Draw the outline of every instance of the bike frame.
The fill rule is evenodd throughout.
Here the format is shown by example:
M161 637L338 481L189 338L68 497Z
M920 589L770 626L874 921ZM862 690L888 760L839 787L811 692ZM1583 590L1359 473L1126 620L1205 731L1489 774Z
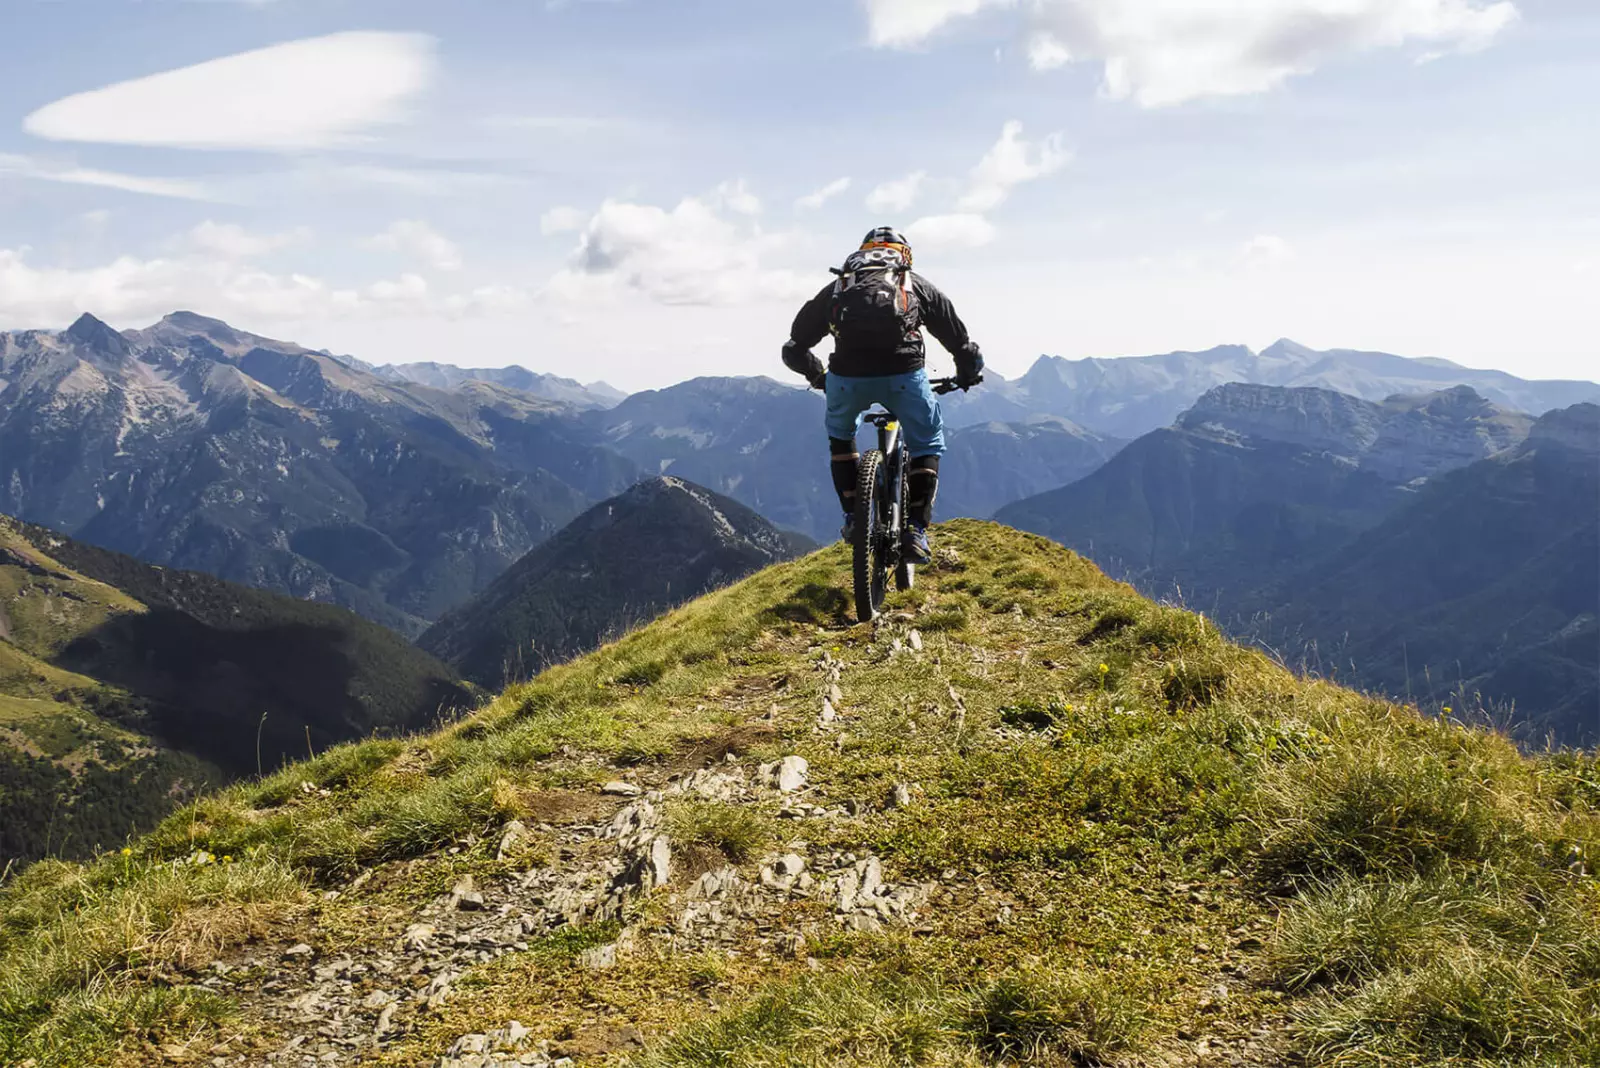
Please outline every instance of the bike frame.
M907 518L902 511L901 484L906 475L902 432L898 419L889 411L871 411L864 417L876 425L878 433L878 448L883 457L886 468L886 481L885 486L886 508L880 533L889 537L888 555L891 560L897 560L900 552L900 537Z

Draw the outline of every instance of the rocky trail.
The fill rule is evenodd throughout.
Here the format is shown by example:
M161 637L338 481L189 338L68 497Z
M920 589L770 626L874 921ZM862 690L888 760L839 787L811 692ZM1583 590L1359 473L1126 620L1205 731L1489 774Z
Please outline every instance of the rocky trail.
M663 806L675 799L697 799L732 805L771 804L782 821L849 820L865 815L865 806L813 804L807 760L797 755L751 766L731 752L706 767L690 770L629 770L630 778L607 781L592 797L566 796L565 804L579 819L565 824L509 822L494 836L496 861L513 860L535 840L556 842L557 858L506 877L479 880L468 874L414 910L399 937L324 953L310 941L258 947L212 965L199 985L237 999L255 1025L248 1052L219 1045L204 1053L173 1045L161 1051L168 1062L203 1061L216 1065L335 1065L363 1063L404 1037L420 1017L441 1007L470 970L564 932L607 931L616 935L577 954L578 967L597 972L616 966L619 956L668 956L734 950L793 960L805 958L807 937L784 918L800 902L842 929L873 935L891 927L932 931L918 925L924 909L947 889L936 884L895 884L886 880L881 857L814 850L801 838L746 869L697 857L687 869L663 825ZM441 1068L475 1068L498 1063L560 1066L575 1063L562 1047L515 1020L460 1037L432 1063ZM842 663L824 655L815 730L830 732L840 720ZM625 1052L645 1044L637 1029L623 1027L602 1052ZM369 871L324 899L358 898L374 877ZM891 640L893 650L921 651L921 636L914 630ZM658 894L664 905L641 923L641 902ZM909 788L901 784L886 804L910 804ZM755 720L764 727L781 714L775 704Z
M740 738L770 739L783 723L842 744L851 718L843 684L846 664L814 644L815 692L787 711L775 703L760 711L761 688L729 703L746 721L728 751L690 754L702 766L620 767L593 755L578 758L597 776L619 775L587 793L555 792L547 801L549 822L509 821L488 839L504 875L454 877L448 890L385 917L388 937L319 948L323 932L313 923L302 942L257 945L212 965L199 984L238 1001L248 1035L201 1050L169 1044L160 1052L169 1063L310 1068L375 1063L413 1063L438 1068L478 1068L505 1063L558 1068L642 1051L648 1037L633 1024L605 1024L565 1040L541 1034L538 1020L483 1020L483 1029L461 1034L437 1053L412 1062L392 1059L482 966L503 958L534 953L563 936L583 946L572 958L576 969L604 973L622 962L725 954L820 968L807 946L834 931L869 936L898 931L916 938L935 934L941 914L982 912L996 928L1012 923L1021 904L970 874L948 868L937 881L893 883L880 856L812 847L805 830L817 823L846 824L915 805L912 784L898 783L878 801L831 804L817 794L806 758L793 754L765 764L742 758ZM795 833L753 862L740 865L673 842L663 813L676 800L764 808ZM1118 1062L1128 1065L1280 1064L1281 1025L1248 1028L1221 1025L1215 1033L1184 1033L1175 1049L1159 1057ZM938 657L925 657L915 612L900 612L874 627L873 645L919 669L939 671ZM438 856L404 863L381 875L370 870L324 898L347 914L374 882L406 883L430 866L485 843L468 840ZM1248 980L1245 970L1225 961L1210 996L1220 1001ZM963 729L966 705L954 686L947 686L950 726ZM555 848L525 868L516 862L538 843ZM1240 929L1237 940L1246 952L1261 945L1260 938ZM1197 907L1207 900L1198 890L1179 885Z

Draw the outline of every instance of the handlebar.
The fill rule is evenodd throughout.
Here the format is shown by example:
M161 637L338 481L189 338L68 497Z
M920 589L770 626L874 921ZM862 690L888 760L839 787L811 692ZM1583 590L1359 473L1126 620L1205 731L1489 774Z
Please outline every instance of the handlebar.
M957 384L957 379L953 377L933 380L931 384L934 393L941 396L950 394L958 390L964 391L970 387L963 387ZM973 385L981 384L983 380L981 373Z

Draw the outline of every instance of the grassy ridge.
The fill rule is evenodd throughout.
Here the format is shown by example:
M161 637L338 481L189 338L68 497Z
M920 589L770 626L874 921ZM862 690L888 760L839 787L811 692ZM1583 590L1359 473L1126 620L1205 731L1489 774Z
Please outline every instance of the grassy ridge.
M1591 756L1522 757L1507 741L1293 675L1221 638L1203 618L1148 602L1056 545L988 524L963 521L941 528L939 544L957 552L890 608L909 615L878 630L847 625L839 547L766 571L503 695L474 717L429 737L355 744L196 802L122 854L83 865L40 863L0 890L0 1061L36 1057L41 1065L109 1062L171 1037L242 1040L266 1025L186 983L193 971L269 923L348 945L393 934L376 917L427 898L463 870L496 877L494 829L557 791L588 791L626 767L680 769L733 752L747 762L798 752L809 760L817 804L857 803L859 819L777 821L772 806L668 814L683 843L744 864L791 843L883 856L889 879L939 883L941 903L917 932L847 933L807 904L785 914L784 926L808 932L810 962L772 958L752 943L735 954L640 956L598 975L576 965L578 937L480 965L453 999L384 1053L383 1064L424 1063L458 1035L515 1016L557 1037L626 1021L648 1036L647 1065L1112 1063L1131 1058L1261 1057L1331 1065L1582 1065L1600 1057L1600 898L1591 870L1600 849L1600 770ZM816 731L818 662L842 661L845 717L833 732ZM662 924L660 894L629 920L647 935ZM345 880L364 871L405 873L356 891ZM921 656L894 647L914 624L926 640ZM909 807L884 804L896 784L908 788ZM313 897L328 885L348 888L335 903Z

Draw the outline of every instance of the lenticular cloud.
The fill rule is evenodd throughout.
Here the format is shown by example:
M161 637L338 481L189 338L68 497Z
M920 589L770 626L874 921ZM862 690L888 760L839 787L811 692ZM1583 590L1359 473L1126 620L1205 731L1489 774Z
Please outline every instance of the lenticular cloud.
M402 119L405 107L432 80L433 40L425 35L373 32L349 32L277 45L113 85L58 100L29 115L23 123L29 133L52 140L192 148L285 151L332 147L355 140L364 129Z

